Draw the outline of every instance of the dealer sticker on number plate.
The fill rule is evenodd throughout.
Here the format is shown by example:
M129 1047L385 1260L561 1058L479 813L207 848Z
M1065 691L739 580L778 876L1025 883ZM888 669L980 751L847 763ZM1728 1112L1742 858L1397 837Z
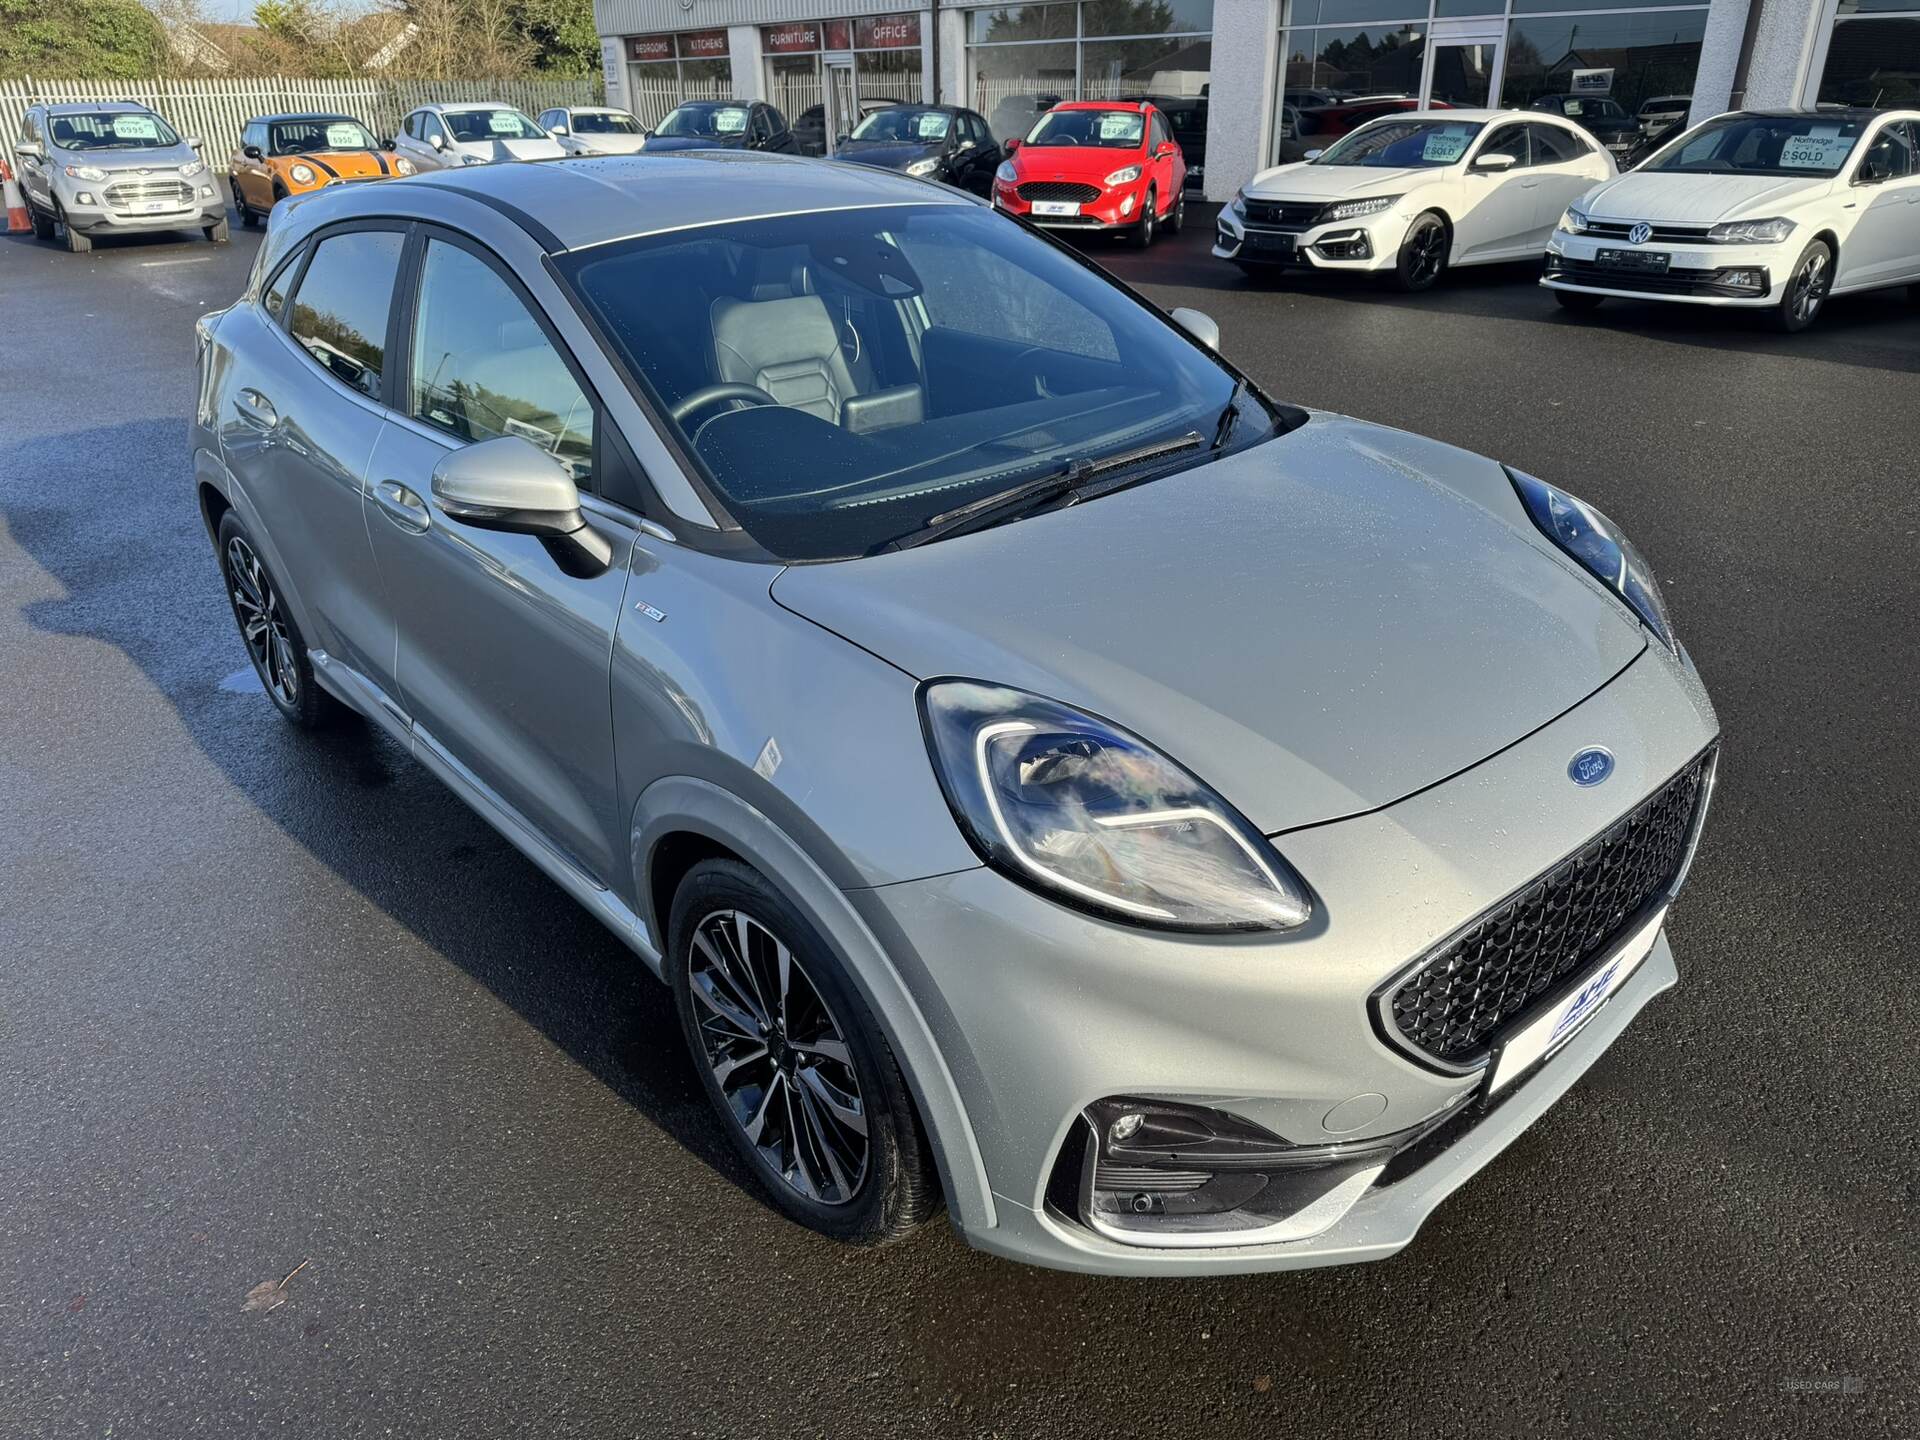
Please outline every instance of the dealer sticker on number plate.
M1059 202L1037 201L1031 206L1035 215L1064 217L1077 216L1081 213L1081 204L1073 202Z
M1533 1022L1504 1042L1495 1054L1487 1087L1489 1096L1512 1082L1573 1036L1631 976L1651 952L1667 912L1662 908L1587 977L1572 993Z

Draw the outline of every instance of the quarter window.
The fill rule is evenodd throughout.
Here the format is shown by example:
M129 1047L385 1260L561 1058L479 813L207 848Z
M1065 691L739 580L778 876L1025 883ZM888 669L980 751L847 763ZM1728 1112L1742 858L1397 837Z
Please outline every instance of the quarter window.
M343 383L369 397L380 398L388 318L405 236L397 231L367 230L334 234L319 241L294 298L288 330L314 360ZM275 302L270 292L267 302L270 310Z
M1568 163L1580 160L1589 152L1589 148L1569 132L1550 125L1531 125L1530 129L1535 163L1544 165Z
M429 241L423 261L413 348L408 412L415 418L468 443L517 434L564 462L581 484L591 481L594 425L593 407L538 323L505 280L469 251L442 241Z

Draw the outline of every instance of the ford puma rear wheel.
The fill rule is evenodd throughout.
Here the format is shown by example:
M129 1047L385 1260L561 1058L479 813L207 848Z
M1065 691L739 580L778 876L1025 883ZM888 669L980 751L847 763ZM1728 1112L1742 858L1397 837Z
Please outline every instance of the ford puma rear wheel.
M315 682L305 643L285 603L278 585L259 556L250 537L236 515L229 510L219 527L218 540L221 566L234 616L250 659L269 699L287 720L303 728L321 728L347 713L345 706Z

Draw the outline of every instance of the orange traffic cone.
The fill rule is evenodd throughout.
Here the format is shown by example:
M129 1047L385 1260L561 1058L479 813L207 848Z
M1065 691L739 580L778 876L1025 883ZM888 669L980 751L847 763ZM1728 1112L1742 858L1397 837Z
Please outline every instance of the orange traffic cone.
M8 233L22 233L31 228L28 212L19 185L4 161L0 161L0 191L4 196Z

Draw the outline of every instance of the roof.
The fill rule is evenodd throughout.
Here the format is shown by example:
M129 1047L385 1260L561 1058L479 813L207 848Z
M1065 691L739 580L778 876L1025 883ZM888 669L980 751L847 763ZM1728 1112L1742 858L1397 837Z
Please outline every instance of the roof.
M338 121L360 123L354 116L336 112L290 112L255 116L245 123L249 124L272 124L286 122L311 121Z
M1150 103L1137 98L1132 99L1063 101L1049 108L1053 110L1069 111L1074 110L1104 110L1139 111L1145 103Z
M501 163L441 171L391 186L337 187L341 202L362 199L371 207L390 205L402 185L462 191L517 210L547 230L562 249L576 249L613 240L754 217L890 204L933 205L978 205L971 196L878 168L758 152L693 150L647 155L583 157L541 162Z
M518 108L504 101L482 100L463 102L433 102L417 106L407 113L425 111L444 114L479 110L498 109L512 110Z
M45 111L50 116L97 113L154 113L146 106L137 102L110 100L87 102L67 102L45 105Z
M1865 123L1885 115L1915 112L1904 107L1888 107L1884 109L1875 109L1868 107L1849 107L1831 108L1823 106L1818 108L1749 110L1727 112L1731 115L1754 118L1783 119L1835 119Z

